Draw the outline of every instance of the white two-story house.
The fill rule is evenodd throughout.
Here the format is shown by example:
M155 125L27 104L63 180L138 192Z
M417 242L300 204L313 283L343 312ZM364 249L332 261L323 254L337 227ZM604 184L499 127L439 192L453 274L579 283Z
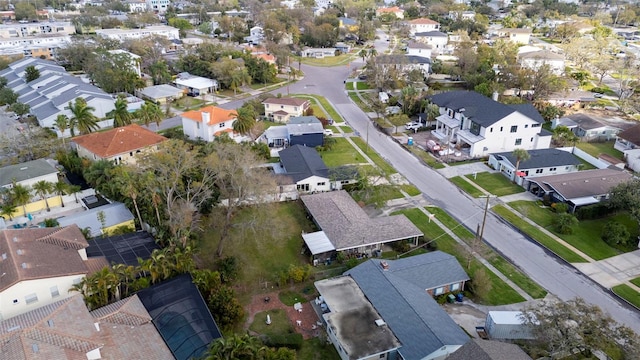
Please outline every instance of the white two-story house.
M528 150L549 148L552 134L541 127L545 120L531 104L507 105L472 91L452 91L433 95L428 98L432 103L439 106L440 114L436 119L436 129L431 132L441 140L451 143L471 157L485 157L492 153L512 151L517 148Z
M271 121L286 123L290 117L304 116L306 111L310 106L310 101L308 100L296 98L270 98L263 101L263 104L265 108L265 116Z
M433 31L439 31L441 25L436 21L432 20L428 18L421 18L417 19L411 20L406 23L409 25L410 33L412 36L416 33L426 32Z
M225 133L231 138L239 141L243 138L233 130L233 124L237 118L237 112L234 110L228 110L213 106L209 106L196 110L188 111L181 114L183 129L183 133L191 139L200 139L209 142L213 141L217 137Z

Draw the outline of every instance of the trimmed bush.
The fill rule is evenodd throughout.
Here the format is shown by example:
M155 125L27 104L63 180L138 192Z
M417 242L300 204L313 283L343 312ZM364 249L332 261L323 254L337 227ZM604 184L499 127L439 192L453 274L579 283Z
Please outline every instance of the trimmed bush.
M298 333L290 333L292 334L276 335L272 335L267 337L265 341L265 345L277 348L282 347L286 347L291 349L298 350L302 347L303 340L303 336Z
M562 234L568 235L573 233L573 229L579 222L576 217L571 214L563 213L565 214L560 214L555 217L553 221L554 226L557 231Z
M579 220L586 220L597 219L605 217L613 213L615 210L609 207L607 203L600 203L596 204L578 208L575 214Z
M609 221L605 226L602 233L601 237L607 244L612 245L621 244L625 245L629 243L631 239L628 231L625 225L615 221Z

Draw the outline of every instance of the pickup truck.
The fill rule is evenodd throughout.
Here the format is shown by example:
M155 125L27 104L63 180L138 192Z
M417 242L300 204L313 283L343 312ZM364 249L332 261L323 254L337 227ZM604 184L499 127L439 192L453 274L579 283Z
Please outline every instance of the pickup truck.
M411 122L405 124L405 129L408 130L416 130L422 127L422 124L418 122Z

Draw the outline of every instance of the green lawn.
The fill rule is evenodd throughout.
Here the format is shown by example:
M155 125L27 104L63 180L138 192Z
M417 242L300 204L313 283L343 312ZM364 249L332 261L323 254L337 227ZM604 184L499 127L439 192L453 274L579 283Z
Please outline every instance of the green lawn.
M334 120L334 122L343 122L342 118L328 101L324 97L317 95L297 94L299 95L293 95L293 97L308 99L311 99L315 101L320 103L325 110L329 118Z
M428 165L434 169L440 169L445 167L445 165L436 160L437 159L427 152L416 147L413 147L409 150Z
M623 213L610 216L602 219L584 220L580 221L579 225L574 228L574 233L569 235L557 233L553 227L553 219L556 214L549 208L540 207L539 203L535 202L517 201L509 204L523 215L551 232L595 260L599 260L614 256L619 255L621 251L630 251L635 249L635 247L623 248L618 249L610 246L601 239L602 230L608 221L615 221L624 224L633 238L637 237L639 232L637 222L632 219L629 215Z
M640 293L639 293L627 285L625 284L621 284L612 288L612 291L619 296L635 306L635 307L640 308Z
M635 285L640 287L640 277L636 278L635 278L629 281Z
M359 108L365 112L371 112L371 108L359 97L357 93L353 92L349 92L348 94L349 96Z
M404 210L397 212L405 215L424 233L427 241L437 238L435 242L438 249L444 252L454 255L472 279L474 278L474 274L483 268L491 280L492 287L487 299L484 302L485 305L499 305L516 303L524 301L524 298L508 285L475 259L471 260L469 269L467 268L468 258L457 242L443 231L443 229L433 222L429 222L427 216L419 209L414 208Z
M466 175L467 178L492 194L498 197L508 195L524 192L525 189L513 183L501 173L496 173L482 172L477 174L475 178L473 174Z
M355 90L354 89L354 82L350 81L349 81L347 82L346 82L345 86L346 90L351 91Z
M267 83L266 85L263 83L254 83L250 85L251 88L255 90L257 89L261 89L267 87L280 84L285 82L287 81L286 79L278 78L277 78L275 82L271 83Z
M357 151L345 138L335 137L335 143L329 151L323 151L319 152L327 167L336 167L342 165L364 163L366 163L365 159Z
M623 161L623 153L613 148L615 141L610 141L608 142L601 142L599 143L595 142L591 143L583 142L578 143L576 146L580 149L597 158L601 154L607 154Z
M249 329L261 335L265 335L269 336L276 335L281 335L293 332L294 330L284 309L274 309L255 314L254 322L250 325ZM270 315L271 324L267 325L266 320L267 315Z
M484 160L480 159L470 159L468 160L461 161L455 162L450 162L449 165L452 166L464 165L474 163L481 162Z
M400 188L410 196L416 196L421 194L421 191L413 185L409 184L403 184L405 185L400 185Z
M353 133L353 129L349 126L340 126L340 127L344 133Z
M297 292L290 290L282 290L278 295L280 301L284 304L289 306L293 306L295 303L302 302L306 302L306 300L305 296Z
M489 246L482 245L482 256L486 259L496 268L527 293L534 298L543 298L547 294L546 290L532 280L501 256L492 250ZM475 237L473 233L443 210L436 207L427 207L426 210L435 215L438 220L460 238L467 243L471 243Z
M356 86L357 90L366 90L370 89L370 86L365 82L356 82Z
M342 65L345 66L351 61L355 58L353 54L340 54L342 55L320 58L316 58L304 57L301 62L308 65L330 67Z
M370 147L367 153L367 147L365 142L360 138L355 138L350 138L362 151L366 153L369 158L387 175L389 175L397 172L394 167L387 162Z
M497 214L539 243L553 252L568 262L572 263L581 262L586 262L586 260L544 233L532 225L523 220L520 215L512 212L501 205L497 205L491 208Z
M341 359L334 346L330 343L323 341L318 338L312 338L303 342L302 348L298 351L297 358L299 360L339 360Z
M477 198L478 197L483 196L484 194L481 190L475 187L475 186L459 176L456 176L451 178L448 180L464 191L472 196Z
M240 265L238 279L235 285L240 301L244 304L248 303L252 294L264 291L260 284L267 282L271 284L278 280L278 273L288 269L290 264L300 265L308 264L309 259L299 253L304 243L300 235L303 231L308 232L316 230L313 224L306 216L306 212L300 202L281 203L267 204L260 208L249 207L239 212L234 218L236 224L263 222L270 224L264 228L270 229L255 233L244 226L233 226L225 242L223 250L223 256L234 256ZM216 250L218 245L220 232L219 228L203 221L204 230L200 236L198 246L200 250L199 261L204 267L211 268L216 260ZM260 214L268 214L268 218L260 219Z

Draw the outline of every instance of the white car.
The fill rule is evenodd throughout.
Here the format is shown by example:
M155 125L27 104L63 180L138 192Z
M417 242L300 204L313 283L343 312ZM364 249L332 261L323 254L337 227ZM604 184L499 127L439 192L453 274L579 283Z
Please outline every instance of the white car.
M324 131L323 132L325 136L333 136L333 131L330 129L324 129Z
M405 124L405 129L408 130L416 130L422 127L422 124L418 122L412 122Z

